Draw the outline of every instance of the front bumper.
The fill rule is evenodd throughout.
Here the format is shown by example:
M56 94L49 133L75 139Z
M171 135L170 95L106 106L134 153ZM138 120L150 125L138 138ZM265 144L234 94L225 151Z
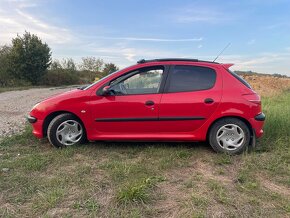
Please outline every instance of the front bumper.
M31 115L28 115L27 118L28 122L32 124L33 131L32 132L35 137L39 138L43 138L43 133L42 129L43 125L43 120L37 118Z

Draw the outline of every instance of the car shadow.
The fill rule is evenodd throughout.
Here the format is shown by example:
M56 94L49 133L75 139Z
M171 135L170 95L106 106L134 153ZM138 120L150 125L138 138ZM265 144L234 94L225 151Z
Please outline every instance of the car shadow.
M124 141L120 142L112 141L96 141L94 142L90 142L86 144L87 146L92 147L98 147L107 148L105 147L112 149L114 148L119 149L134 149L138 148L141 149L145 149L150 147L159 148L174 148L189 149L202 150L206 151L213 152L212 148L211 147L208 143L204 142L163 142L165 141L159 142L161 141L155 142L134 141L127 141L129 142Z
M208 152L215 153L214 152L210 145L206 142L176 142L156 141L152 142L142 141L91 141L93 142L88 142L84 144L80 144L72 146L73 147L78 148L87 147L94 148L111 149L109 150L116 149L116 150L120 149L124 150L128 149L137 149L141 150L151 148L151 147L156 148L168 148L172 149L176 148L185 149L200 150ZM43 139L38 140L42 146L53 148L53 146L48 142L47 138Z

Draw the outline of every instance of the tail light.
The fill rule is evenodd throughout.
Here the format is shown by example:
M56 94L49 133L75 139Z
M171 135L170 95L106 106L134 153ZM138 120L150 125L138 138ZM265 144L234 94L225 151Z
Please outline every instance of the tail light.
M260 96L255 93L250 93L252 94L243 94L242 97L248 101L255 104L261 105L261 100Z

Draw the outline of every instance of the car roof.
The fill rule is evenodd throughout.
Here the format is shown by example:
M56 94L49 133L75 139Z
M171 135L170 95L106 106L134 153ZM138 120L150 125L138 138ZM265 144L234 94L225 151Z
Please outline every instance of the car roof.
M174 61L191 62L202 62L206 63L219 64L218 62L208 61L200 60L196 59L182 58L164 58L160 59L149 59L151 60L142 59L136 62L139 64L141 64L151 62L161 62Z
M163 58L161 59L153 59L145 60L147 59L142 59L138 61L137 60L137 64L142 64L154 62L186 62L191 62L202 63L209 64L220 65L224 67L225 69L229 69L230 67L234 65L235 64L229 63L220 63L212 61L207 61L195 59L183 58Z

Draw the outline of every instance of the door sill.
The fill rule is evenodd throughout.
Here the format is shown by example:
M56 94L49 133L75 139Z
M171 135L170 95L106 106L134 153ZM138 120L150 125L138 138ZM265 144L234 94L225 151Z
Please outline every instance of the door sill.
M190 134L186 133L176 134L170 134L166 133L168 134L136 134L132 135L120 134L105 134L94 136L89 140L113 141L197 141L192 133Z

